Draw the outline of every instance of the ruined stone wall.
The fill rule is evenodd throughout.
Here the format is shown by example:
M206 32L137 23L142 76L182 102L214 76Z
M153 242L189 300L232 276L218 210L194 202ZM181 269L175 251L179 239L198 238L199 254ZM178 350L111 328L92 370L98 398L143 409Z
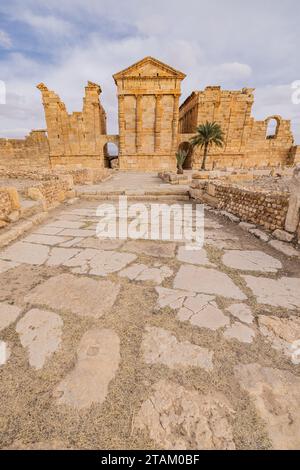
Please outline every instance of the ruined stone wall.
M207 161L207 169L215 168L232 167L241 168L273 166L287 163L293 143L290 121L284 120L279 116L272 116L263 121L256 121L250 116L254 100L253 89L246 88L240 91L229 91L223 90L219 87L208 87L203 91L193 92L180 107L179 132L179 142L188 141L194 134L197 126L208 121L215 121L220 124L225 136L224 147L220 149L215 147L210 149ZM204 150L196 149L193 154L192 167L200 167ZM275 119L277 127L275 135L271 138L267 138L267 132L270 119Z
M243 188L237 185L217 181L211 182L197 181L193 180L191 194L193 198L213 203L218 209L227 211L237 216L243 221L249 222L263 227L268 230L284 229L286 217L288 209L290 194L286 193L262 190L258 190Z
M34 200L39 200L43 201L44 205L44 209L48 209L70 197L74 197L73 186L73 180L72 176L68 175L60 175L62 176L57 176L47 181L43 181L38 183L32 187L28 188L28 197Z
M185 75L150 57L149 56L136 64L114 75L115 80L118 90L119 122L119 165L120 169L152 171L159 170L172 170L176 168L176 161L175 154L177 147L177 141L179 110L180 84Z
M298 145L296 145L291 148L289 162L290 164L294 164L295 165L300 164L300 146Z
M219 208L230 212L239 217L243 220L249 222L262 226L268 230L282 229L284 228L286 216L288 208L289 195L285 194L248 190L233 186L220 185L216 184L216 196L219 201Z
M75 168L80 166L85 167L104 167L108 165L104 149L106 130L106 117L105 112L99 100L99 96L101 92L101 87L89 81L85 91L82 112L76 112L68 114L64 103L60 100L59 96L49 89L42 83L37 86L42 94L49 141L51 166L64 165Z
M49 152L49 146L46 131L42 130L31 131L25 139L8 139L0 138L0 166L13 169L16 168L46 168L50 167Z
M12 213L12 207L11 200L9 194L5 189L1 188L0 189L0 220L3 220L11 211Z
M0 229L5 227L10 221L10 217L14 212L19 210L20 206L19 196L17 190L12 187L4 187L0 189Z

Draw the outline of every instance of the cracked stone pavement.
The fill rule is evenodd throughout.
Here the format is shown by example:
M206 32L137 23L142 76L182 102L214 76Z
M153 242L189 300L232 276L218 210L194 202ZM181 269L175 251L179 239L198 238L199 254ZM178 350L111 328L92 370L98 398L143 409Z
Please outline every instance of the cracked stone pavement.
M83 449L300 449L300 262L276 251L229 221L205 210L205 246L200 252L187 251L184 244L173 241L98 239L96 235L96 208L101 202L85 200L72 205L66 203L51 213L48 220L0 252L0 448L5 449L64 448Z

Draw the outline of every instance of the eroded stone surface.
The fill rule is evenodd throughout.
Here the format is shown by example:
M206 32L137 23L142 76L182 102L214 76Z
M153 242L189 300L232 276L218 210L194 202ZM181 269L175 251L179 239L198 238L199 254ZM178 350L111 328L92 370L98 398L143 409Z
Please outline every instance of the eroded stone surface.
M61 318L58 314L49 311L37 309L32 309L17 323L16 330L19 335L22 346L28 350L29 358L29 364L36 369L40 369L44 366L45 362L58 348L61 342L62 330L63 322Z
M13 244L3 251L0 255L1 259L8 260L19 263L25 263L34 265L38 265L42 264L47 260L49 252L49 247L46 246L22 242L18 242Z
M223 314L214 301L214 296L199 294L198 296L192 297L187 298L184 303L182 308L178 312L177 316L180 321L189 321L193 325L197 326L201 328L207 328L212 330L216 330L230 324L229 318Z
M110 273L116 272L120 270L129 264L136 259L136 255L129 253L120 253L113 251L104 251L100 252L90 260L90 269L89 274L97 275L101 276L105 276Z
M123 270L119 274L120 276L129 278L130 280L143 281L150 281L157 284L161 284L165 278L169 277L174 273L168 266L154 267L150 267L146 265L136 263L131 266Z
M186 367L200 367L210 371L213 367L212 359L213 357L213 352L211 352L207 349L193 344L187 341L179 342L173 334L169 331L161 328L151 327L147 327L146 332L143 337L142 348L145 362L149 364L163 364L171 368Z
M62 264L79 253L79 250L77 249L59 247L55 247L51 249L49 257L46 264L49 266L58 266Z
M118 335L112 329L99 329L95 328L86 332L81 339L77 352L77 362L74 369L66 376L56 388L53 395L57 400L57 404L63 404L79 409L91 406L93 404L99 404L103 403L107 395L110 382L114 378L118 368L120 359L120 343Z
M182 265L180 268L174 280L173 286L177 289L188 290L201 293L213 294L240 300L244 300L247 298L243 293L226 274L214 269L210 269L188 265Z
M164 242L148 240L131 240L127 242L124 247L124 250L140 254L145 254L150 256L159 257L165 257L172 258L175 254L176 243L170 242Z
M119 248L124 244L124 240L112 239L105 239L88 237L86 238L81 240L75 245L83 248L87 248L103 250L115 250Z
M259 325L261 333L271 342L274 348L281 351L285 354L292 359L297 347L298 351L300 347L300 318L295 316L285 317L282 318L271 316L260 315L258 318ZM294 344L296 347L294 350Z
M277 272L277 270L282 268L282 265L280 261L270 256L263 252L259 251L249 251L251 250L243 251L235 250L231 250L226 252L223 256L222 260L225 265L232 268L242 270L248 271L267 272Z
M258 413L264 421L274 448L277 449L299 449L300 445L300 410L299 406L300 398L300 378L287 371L260 366L262 365L255 363L246 365L242 364L235 367L235 375L242 388L248 392L254 401Z
M299 309L300 303L300 278L293 278L283 277L277 280L261 277L257 277L245 275L244 278L248 286L253 292L259 303L271 305L277 307L281 307L289 309Z
M173 309L176 309L181 307L186 297L192 296L197 294L195 294L187 291L178 290L174 289L170 289L162 287L156 287L155 289L159 296L157 302L157 308L163 308L168 306L169 307Z
M0 259L0 274L5 272L15 267L19 266L19 263L14 262L10 261L5 261Z
M35 234L35 233L28 236L24 239L24 242L36 244L48 245L53 246L59 243L66 241L68 238L61 236L55 235L51 235Z
M253 329L239 322L235 322L229 327L228 327L224 333L224 337L228 339L235 339L241 342L246 343L252 343L255 335L255 333Z
M135 419L135 429L146 431L159 448L171 450L197 449L201 450L208 449L235 449L232 431L228 418L235 414L225 397L219 394L200 395L197 391L187 389L175 383L162 380L155 384L153 395L143 403Z
M268 244L277 250L290 257L293 257L300 258L300 250L295 249L290 243L282 242L284 241L275 240L271 240Z
M20 314L21 310L20 308L14 305L12 305L2 302L4 303L0 303L0 331L4 330L6 328L16 320Z
M180 246L182 247L179 247L177 256L178 260L187 263L189 263L197 265L201 265L214 266L209 260L205 249L197 250L187 250L184 246Z
M114 251L108 251L92 249L85 249L77 255L64 263L65 266L74 267L73 272L82 274L86 273L96 275L103 276L120 270L136 259L136 255L129 253L121 253Z
M237 304L233 304L229 306L226 310L228 311L234 316L244 323L250 324L254 321L254 317L250 308L250 307L245 304L239 303Z
M6 364L9 358L10 358L11 352L10 347L7 342L0 340L0 367Z
M51 308L59 310L66 310L82 316L99 318L109 311L112 307L116 299L119 292L119 285L107 280L96 280L85 277L78 277L68 274L62 274L51 278L37 287L25 297L26 301L32 304L45 305Z

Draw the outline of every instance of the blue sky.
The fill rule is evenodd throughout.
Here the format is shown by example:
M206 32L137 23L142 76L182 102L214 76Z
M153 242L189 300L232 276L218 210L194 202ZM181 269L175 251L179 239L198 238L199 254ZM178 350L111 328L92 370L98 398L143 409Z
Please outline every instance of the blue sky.
M34 86L42 81L61 96L70 112L81 109L85 83L90 80L100 84L103 91L101 99L108 116L108 133L117 133L117 99L112 74L147 55L151 55L186 73L188 77L183 81L182 100L194 90L201 89L208 85L220 85L225 89L256 88L253 113L256 118L263 119L272 114L280 114L285 118L291 118L296 140L300 144L300 105L293 104L291 84L300 78L299 54L300 34L299 22L300 14L300 4L298 0L270 0L245 2L241 0L179 0L117 0L22 0L0 1L0 80L5 82L7 93L6 104L0 104L0 137L24 137L32 128L45 128L44 116L39 92Z

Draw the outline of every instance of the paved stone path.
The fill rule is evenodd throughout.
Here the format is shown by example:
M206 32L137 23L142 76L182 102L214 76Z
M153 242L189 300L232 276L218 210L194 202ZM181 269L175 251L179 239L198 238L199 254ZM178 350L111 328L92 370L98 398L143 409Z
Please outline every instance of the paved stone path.
M230 222L207 210L205 215L205 246L200 252L187 251L183 243L142 240L99 240L95 235L97 201L82 201L72 205L65 204L51 214L49 220L0 252L0 448L71 448L254 449L276 448L294 449L300 447L300 361L297 351L300 347L300 261L287 258Z

